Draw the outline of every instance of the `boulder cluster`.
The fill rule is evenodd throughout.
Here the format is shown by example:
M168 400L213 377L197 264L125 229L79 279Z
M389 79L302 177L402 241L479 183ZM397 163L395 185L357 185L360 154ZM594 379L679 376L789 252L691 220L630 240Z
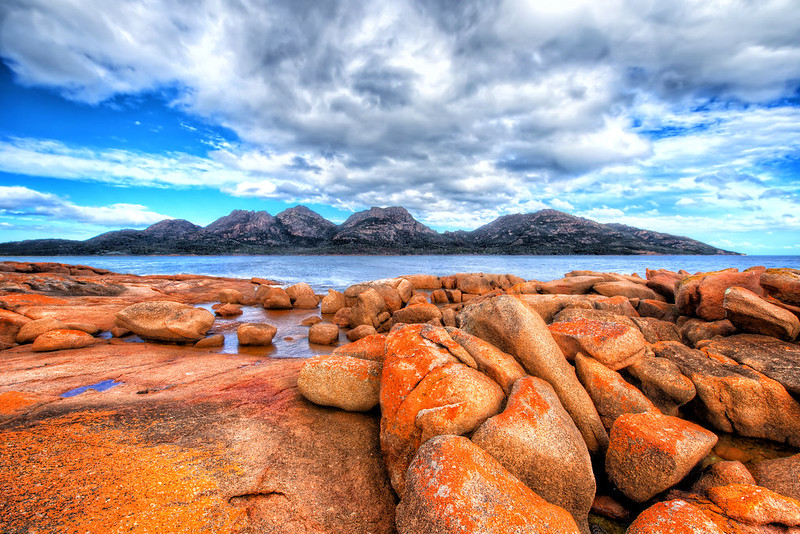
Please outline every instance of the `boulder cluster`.
M390 481L399 499L395 526L400 533L503 532L607 532L597 517L630 523L628 532L796 532L800 523L800 454L755 462L717 442L723 433L765 439L800 448L800 314L800 270L754 268L741 272L733 269L695 274L648 269L647 278L609 273L573 272L551 282L525 281L509 275L465 274L443 277L421 275L357 284L340 293L332 291L323 299L324 312L336 314L333 322L358 333L356 341L336 348L331 355L308 359L297 380L301 394L314 403L356 411L381 410L380 444Z

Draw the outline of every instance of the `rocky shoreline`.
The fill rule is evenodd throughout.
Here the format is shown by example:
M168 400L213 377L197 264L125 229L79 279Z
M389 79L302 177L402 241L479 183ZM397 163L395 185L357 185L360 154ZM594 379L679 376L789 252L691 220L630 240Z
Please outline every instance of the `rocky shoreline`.
M416 275L366 282L318 296L306 283L283 288L274 282L188 275L136 276L65 264L0 262L0 492L0 531L275 532L633 532L799 532L800 521L800 270L758 268L701 273L648 270L647 277L576 271L554 281L525 280L509 274ZM289 359L291 346L315 357Z

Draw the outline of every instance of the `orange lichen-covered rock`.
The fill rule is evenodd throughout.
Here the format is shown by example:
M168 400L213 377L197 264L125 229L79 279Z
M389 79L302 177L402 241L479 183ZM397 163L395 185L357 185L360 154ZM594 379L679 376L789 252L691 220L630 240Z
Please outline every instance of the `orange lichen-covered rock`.
M677 483L701 460L710 452L717 441L716 435L700 426L678 418L654 413L624 414L615 421L611 429L609 446L606 458L606 470L610 478L625 495L638 502L643 502Z
M667 358L676 363L683 374L692 380L697 392L696 410L717 429L727 432L735 432L744 436L765 438L800 446L800 403L778 382L746 366L722 362L710 357L698 350L694 350L675 342L660 342L652 346L656 356Z
M765 289L768 294L777 299L786 303L796 305L800 305L800 270L787 268L777 269L768 269L760 275L760 285Z
M621 415L628 413L644 413L648 412L661 413L659 409L637 388L624 380L620 374L608 368L593 358L578 353L575 359L577 375L592 399L606 428L610 429L616 419Z
M298 388L305 398L316 404L336 407L350 411L369 411L378 404L380 384L381 366L379 362L345 356L332 355L311 357L301 369L297 382Z
M708 489L719 486L724 486L735 483L753 485L757 484L754 477L743 463L739 461L722 460L707 467L699 478L691 487L692 492L702 496L705 495Z
M762 524L777 523L789 526L800 526L800 502L762 487L743 484L731 484L729 485L710 488L707 492L709 499L721 508L727 516L740 521L753 524Z
M506 470L491 456L466 438L454 436L438 436L423 445L408 470L408 487L397 508L396 523L399 534L414 534L422 532L430 534L481 533L574 533L579 531L571 515L562 508L548 503Z
M791 312L766 301L754 293L744 288L733 287L726 290L723 303L727 318L742 331L776 337L788 341L793 341L800 333L800 320Z
M631 524L625 534L725 534L720 528L697 507L681 499L676 499L657 503L643 511Z
M501 386L506 393L510 392L513 385L518 379L526 375L525 371L519 363L510 355L500 350L493 345L477 337L456 328L446 328L448 332L454 341L460 344L471 356L476 364L478 370L486 374Z
M763 295L763 290L759 282L761 274L760 270L737 272L734 268L723 271L700 273L685 278L678 283L676 291L676 304L679 311L682 315L696 316L709 321L719 320L725 318L725 312L723 305L725 291L731 287L742 287L751 291L760 296Z
M576 523L585 534L589 533L588 514L595 496L596 485L589 453L580 433L560 402L552 387L545 381L528 375L515 383L504 411L483 423L473 435L473 442L496 458L507 470L548 502L562 507L571 513Z
M620 369L633 363L644 355L646 342L640 330L634 326L629 326L618 322L604 321L587 318L575 318L567 321L551 323L548 328L564 354L568 359L572 360L579 351L591 356L612 370Z
M386 336L382 334L372 334L359 339L357 341L346 344L336 348L333 352L334 355L347 356L376 361L383 362L385 356L386 350L385 346Z
M214 321L214 315L209 311L188 305L170 301L149 301L130 305L116 314L116 326L130 330L144 339L172 342L195 342L203 338L211 327Z
M92 336L82 331L65 329L56 329L43 333L35 339L31 348L35 352L43 352L61 350L83 348L93 344L98 341Z
M61 299L44 295L33 293L12 293L0 296L0 302L5 308L13 311L23 306L57 306L70 304L68 300Z
M462 330L481 338L515 357L529 374L544 379L553 386L561 402L579 429L591 453L606 449L608 439L607 433L588 394L578 380L572 367L566 359L550 333L540 315L532 311L517 298L509 295L502 295L466 307L459 316Z
M418 324L396 326L386 338L386 356L381 380L380 401L382 411L381 428L381 445L391 482L398 495L402 495L405 482L405 472L420 444L433 436L441 434L461 434L472 431L488 418L499 411L504 397L501 387L482 373L463 364L445 347L422 335L423 330L438 329L447 334L444 328Z

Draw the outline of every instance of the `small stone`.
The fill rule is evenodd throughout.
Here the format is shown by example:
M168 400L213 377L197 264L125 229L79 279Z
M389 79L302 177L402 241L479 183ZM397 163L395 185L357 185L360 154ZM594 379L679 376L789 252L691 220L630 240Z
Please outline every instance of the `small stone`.
M239 326L237 330L237 337L240 345L247 345L260 346L271 345L273 339L277 332L277 327L269 324L261 323L246 323Z
M237 304L227 303L220 307L215 310L215 315L226 317L240 315L243 313L241 307Z
M337 343L339 336L339 328L337 325L330 323L317 323L310 327L308 338L309 343L323 345L331 345Z
M303 319L300 323L301 326L306 326L310 327L319 323L323 322L323 319L319 316L313 315L315 316L310 316Z
M197 348L216 348L224 346L225 337L221 334L214 334L198 341L193 345Z

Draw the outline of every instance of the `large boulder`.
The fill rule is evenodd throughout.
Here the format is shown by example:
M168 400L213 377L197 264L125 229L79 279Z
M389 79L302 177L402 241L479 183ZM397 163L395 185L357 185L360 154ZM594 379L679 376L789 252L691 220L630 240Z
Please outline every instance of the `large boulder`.
M713 427L726 432L735 432L744 436L764 438L800 446L800 403L788 393L780 383L748 367L720 361L710 357L698 350L694 350L676 342L661 342L652 346L656 356L667 358L677 364L683 374L691 379L697 391L695 408Z
M591 453L605 450L608 440L607 433L588 394L578 380L573 367L569 363L550 333L541 317L527 307L516 297L506 295L488 299L465 308L459 317L462 330L481 338L515 357L529 374L544 379L553 386L561 402L579 429Z
M707 355L722 361L729 359L751 368L777 381L789 391L800 396L800 345L779 340L773 337L749 334L741 334L723 338L717 338L700 344L698 348Z
M148 301L134 304L125 308L116 314L115 324L134 333L143 339L148 340L180 343L195 342L203 338L211 327L215 318L213 314L207 310L171 301Z
M681 481L691 469L711 451L717 441L716 435L700 426L678 418L654 413L624 414L615 421L611 431L608 451L606 457L606 470L610 478L626 496L637 502L643 502Z
M681 499L675 499L668 501L658 502L645 510L633 521L627 530L625 534L670 534L674 533L687 534L725 534L726 532L719 527L699 508Z
M723 303L727 318L740 330L774 337L788 341L793 341L800 333L800 320L791 312L778 306L769 303L754 293L744 288L733 287L726 290Z
M635 283L624 281L611 281L607 282L601 282L593 284L593 290L600 294L608 297L619 296L623 296L629 299L633 298L655 300L664 300L664 297L641 283Z
M98 341L94 337L82 331L66 329L57 329L48 331L38 336L34 341L31 348L35 352L41 352L82 348L92 345Z
M292 304L291 299L286 290L278 287L266 286L261 286L258 291L256 297L264 309L292 309Z
M333 345L339 340L339 328L336 324L320 322L311 326L309 330L308 339L309 343L324 345Z
M335 407L350 411L369 411L378 404L380 384L381 366L379 362L345 356L329 355L312 357L305 364L301 370L297 382L298 388L305 398L316 404Z
M17 331L16 338L16 343L28 343L32 342L43 333L53 330L62 329L66 329L66 324L55 318L48 317L25 322L19 322L21 325Z
M386 354L381 381L380 400L382 414L381 427L381 445L391 482L398 495L403 495L406 470L420 445L435 435L450 434L464 434L473 431L488 418L500 411L504 395L502 388L484 374L463 364L446 346L432 340L438 338L451 340L444 328L421 324L396 326L386 338Z
M711 488L707 491L709 499L722 509L728 517L748 524L763 525L774 523L789 526L800 526L800 502L762 487L744 484L730 484L730 485Z
M396 325L402 323L406 324L425 323L434 320L440 320L442 317L442 312L436 305L428 303L421 303L423 304L410 305L398 310L393 313L392 317Z
M694 347L703 341L713 339L719 336L730 336L737 332L736 328L728 319L724 319L713 321L707 321L700 319L692 318L683 322L680 328L681 335L687 344Z
M641 331L645 339L649 343L655 343L661 341L681 341L682 337L677 327L674 323L651 317L632 317L633 321Z
M286 293L290 298L294 308L303 309L312 309L317 307L319 302L317 297L312 288L306 282L302 282L293 285L286 288Z
M448 327L447 331L453 339L467 351L474 361L477 369L486 374L501 386L507 395L516 381L526 375L525 371L519 363L510 355L500 350L493 345L477 337L456 328Z
M592 276L573 276L542 283L538 285L538 292L545 294L554 294L577 295L589 293L595 283L602 282L604 277Z
M771 296L785 303L795 305L800 305L800 270L796 269L780 268L767 269L760 276L760 284L766 291Z
M424 532L430 534L481 533L575 533L580 532L571 515L562 508L548 503L511 474L490 455L466 438L454 436L438 436L423 445L408 470L408 486L397 508L396 523L399 534L416 534Z
M382 312L386 311L386 303L379 293L371 288L370 288L358 294L355 304L352 307L350 314L350 326L354 328L360 325L369 325L377 328L380 324L378 317Z
M346 306L344 294L338 291L329 288L327 295L322 298L320 312L324 314L334 314Z
M548 502L564 508L572 515L582 532L589 533L588 514L595 496L596 487L589 453L580 433L572 420L561 404L552 386L543 380L529 376L520 379L515 383L504 411L484 422L472 436L473 442L488 452L504 466L507 470Z
M349 356L369 360L383 362L386 352L385 343L386 335L374 333L350 343L338 347L333 351L333 355Z
M646 275L647 279L646 286L663 296L669 302L674 302L677 283L687 275L662 269L658 270L646 269Z
M616 419L620 416L627 413L644 413L649 412L660 413L659 409L637 388L624 380L620 374L610 369L595 359L579 353L575 359L577 376L591 397L605 427L609 430Z
M440 289L442 286L441 280L436 275L418 274L412 275L404 275L399 277L406 280L413 285L414 290L419 290Z
M676 304L679 311L682 315L696 316L709 321L725 319L725 310L723 306L724 295L726 290L731 287L742 287L750 290L760 296L764 294L759 282L761 273L757 270L737 272L734 268L722 271L701 273L685 278L678 283L676 294Z
M651 400L663 414L677 416L679 407L685 405L696 396L696 389L692 381L682 374L677 364L668 359L647 355L624 370L636 379L640 387L640 391Z
M753 470L755 481L758 485L764 487L793 499L800 500L800 454L796 454L792 456L767 460L756 463Z
M645 354L646 342L640 330L628 318L610 319L595 319L591 313L586 314L581 310L574 310L582 316L564 316L560 313L555 322L548 327L551 334L566 357L571 360L580 352L591 356L612 370L624 368L633 363Z
M237 337L239 345L252 346L263 346L270 345L277 332L277 327L266 323L247 323L240 325L237 329Z

